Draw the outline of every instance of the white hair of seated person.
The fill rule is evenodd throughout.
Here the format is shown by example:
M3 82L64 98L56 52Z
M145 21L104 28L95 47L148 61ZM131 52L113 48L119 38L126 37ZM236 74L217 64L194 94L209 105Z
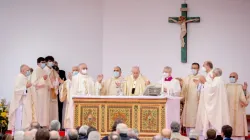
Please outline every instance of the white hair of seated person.
M155 136L154 135L153 140L162 140L163 139L161 135L159 134Z
M84 125L82 126L81 126L79 130L79 134L83 135L87 135L87 131L89 127L90 126Z
M100 133L96 131L91 131L93 132L90 132L88 136L88 140L100 140L101 138L101 137Z
M60 140L60 136L58 131L53 131L55 130L49 132L50 134L50 140Z
M52 130L59 131L61 126L60 122L57 120L52 120L50 124L50 130Z
M33 139L34 137L35 139L35 137L37 130L38 129L32 129L31 131Z
M23 140L24 138L24 132L22 131L16 131L14 135L14 140Z
M33 140L33 136L31 131L28 131L24 132L23 140Z
M194 129L192 129L189 133L189 138L192 138L198 140L199 138L199 133Z
M138 130L131 128L129 128L127 134L129 137L138 137L139 135L139 134Z
M128 128L126 124L122 123L121 123L119 124L118 124L116 128L117 132L117 133L122 134L127 134L128 132Z

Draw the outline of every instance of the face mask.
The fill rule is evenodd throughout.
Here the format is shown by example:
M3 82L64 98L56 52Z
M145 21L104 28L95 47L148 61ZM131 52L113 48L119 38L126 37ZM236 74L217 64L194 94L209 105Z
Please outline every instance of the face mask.
M54 65L54 63L52 62L48 62L48 64L46 64L50 67L53 67Z
M236 79L234 78L229 78L230 82L231 83L235 83L236 81Z
M77 75L78 73L78 71L73 71L73 76Z
M115 71L113 74L114 77L117 78L119 77L119 72Z
M206 68L204 67L202 67L202 71L205 72L206 72Z
M27 78L31 73L30 71L29 71L27 71L25 75L26 75Z
M196 75L198 71L195 69L191 69L192 74L195 75Z
M41 65L40 65L42 69L47 65L45 63L41 63Z
M82 72L83 74L87 74L87 69L83 69Z
M169 77L169 73L165 73L164 71L163 76L165 77Z

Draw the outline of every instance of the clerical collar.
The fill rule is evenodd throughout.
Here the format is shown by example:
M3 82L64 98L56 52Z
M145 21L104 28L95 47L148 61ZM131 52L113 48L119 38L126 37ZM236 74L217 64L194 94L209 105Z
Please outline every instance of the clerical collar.
M165 81L171 81L173 79L171 75L170 77L165 78Z

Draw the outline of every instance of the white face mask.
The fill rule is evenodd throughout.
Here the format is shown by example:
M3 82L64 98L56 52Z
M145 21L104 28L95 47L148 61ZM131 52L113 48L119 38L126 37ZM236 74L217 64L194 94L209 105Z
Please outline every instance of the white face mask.
M163 77L167 78L168 76L169 78L169 73L163 72Z
M83 74L87 74L87 69L83 69L82 72Z
M195 75L198 73L198 70L194 69L191 69L192 74Z
M206 72L206 68L204 67L202 67L202 71L205 72Z

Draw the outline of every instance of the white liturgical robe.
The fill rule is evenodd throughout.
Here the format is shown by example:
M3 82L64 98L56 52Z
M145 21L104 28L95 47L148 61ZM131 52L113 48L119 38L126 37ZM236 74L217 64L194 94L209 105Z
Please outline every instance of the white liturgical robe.
M31 92L27 92L26 85L28 81L28 78L24 76L24 75L20 73L17 77L15 83L14 92L10 105L8 120L9 119L8 129L11 130L21 130L25 129L27 130L29 128L30 124L32 121L31 96Z
M170 81L165 81L164 79L163 84L163 89L164 87L167 91L164 92L168 93L172 94L172 92L175 96L179 96L181 91L180 83L179 80L178 80L174 78ZM158 82L160 83L161 84L162 84L162 80Z
M218 132L216 133L221 133L221 129L223 125L230 125L229 110L228 99L226 90L224 82L221 77L216 77L211 81L213 82L206 82L203 89L201 91L200 99L198 108L196 125L196 129L199 131L203 131L203 136L206 136L206 132L209 128L213 128Z

